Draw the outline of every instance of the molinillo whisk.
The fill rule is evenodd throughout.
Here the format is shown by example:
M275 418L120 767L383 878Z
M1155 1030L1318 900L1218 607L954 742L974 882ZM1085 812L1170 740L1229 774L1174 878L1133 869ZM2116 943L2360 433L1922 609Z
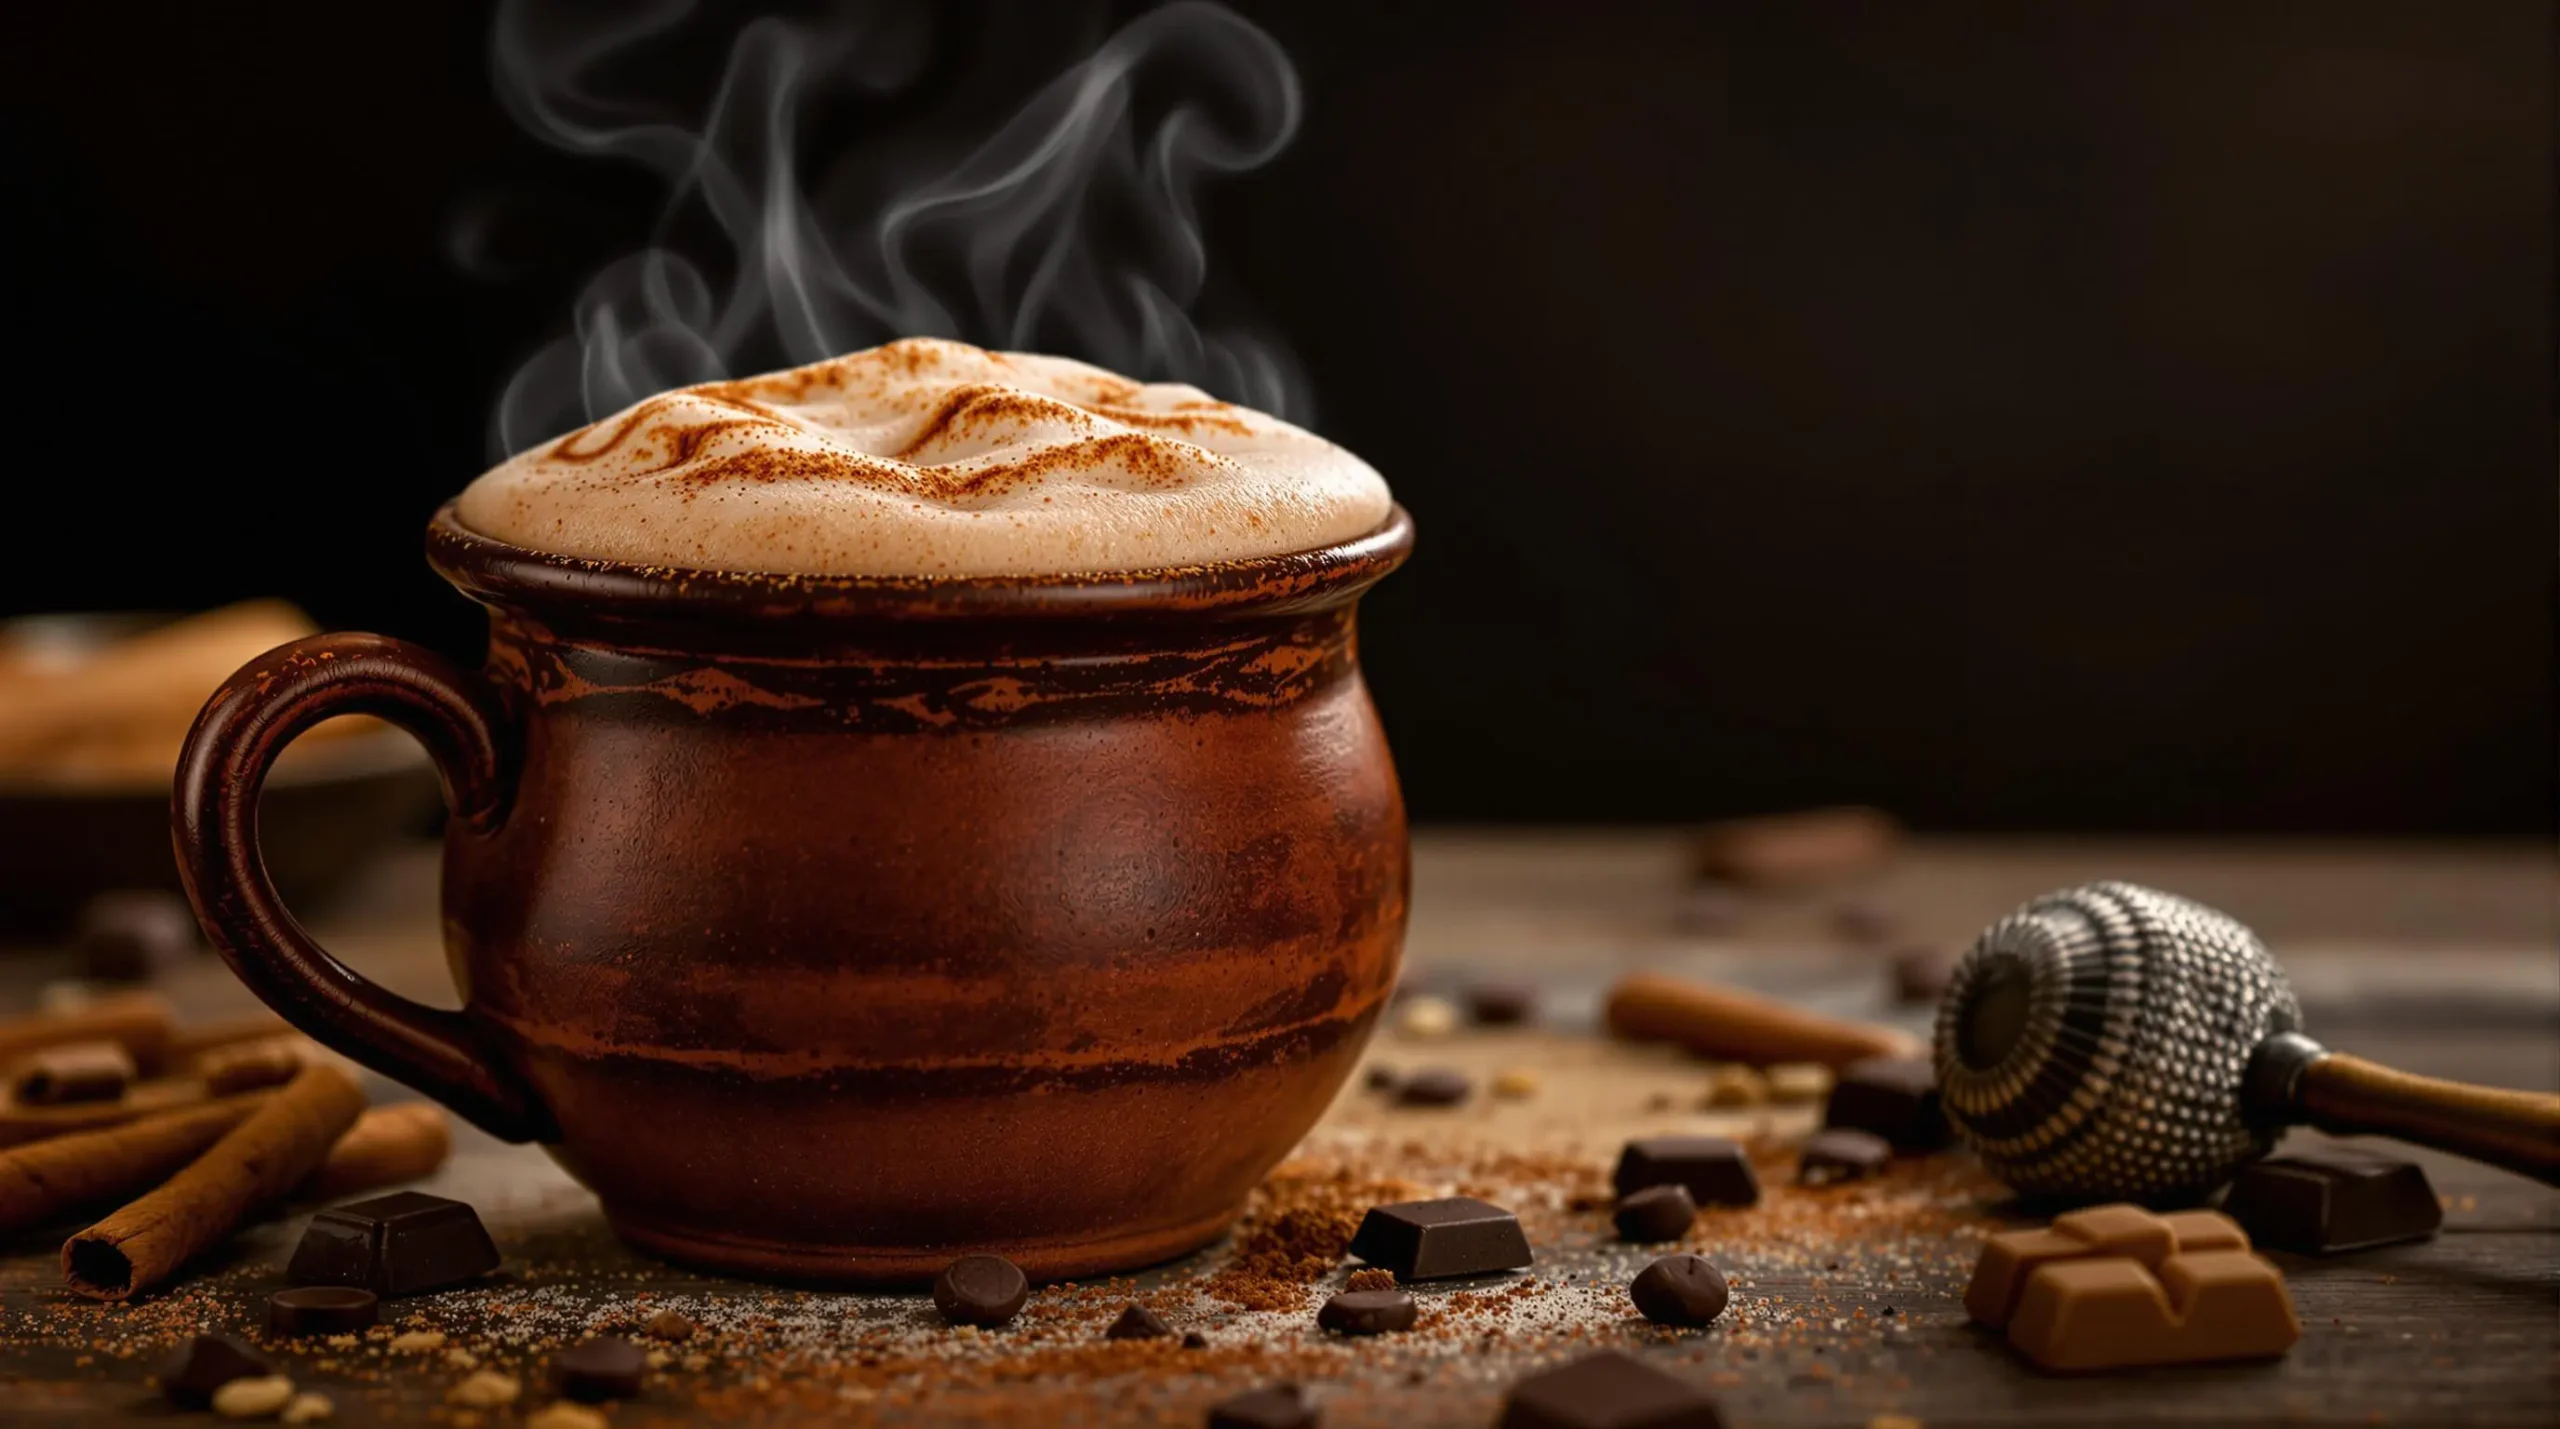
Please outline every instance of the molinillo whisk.
M2407 1074L2325 1048L2300 1032L2300 1012L2284 973L2252 930L2216 910L2136 884L2100 883L2040 897L1986 930L1960 964L1939 1008L1933 1053L1948 1121L1993 1173L2021 1193L2065 1200L2180 1200L2204 1194L2268 1151L2286 1126L2306 1124L2337 1135L2378 1134L2424 1144L2560 1184L2560 1095L2483 1088Z

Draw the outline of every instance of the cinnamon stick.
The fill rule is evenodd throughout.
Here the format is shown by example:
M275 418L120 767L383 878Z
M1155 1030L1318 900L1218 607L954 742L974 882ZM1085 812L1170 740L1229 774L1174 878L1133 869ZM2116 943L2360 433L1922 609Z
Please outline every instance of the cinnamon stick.
M1611 1031L1634 1040L1672 1040L1698 1055L1762 1066L1791 1062L1817 1062L1837 1068L1868 1057L1909 1055L1919 1049L1916 1041L1894 1028L1830 1017L1737 989L1640 971L1622 978L1609 994L1604 1016Z
M337 1140L357 1121L365 1106L363 1093L347 1072L325 1064L308 1067L169 1182L64 1243L62 1255L66 1284L75 1292L99 1300L122 1300L161 1281L202 1250L229 1234L251 1211L284 1195L320 1166Z
M111 1040L62 1044L32 1052L9 1068L9 1091L14 1100L21 1105L46 1106L119 1100L136 1080L137 1071L133 1060L122 1044Z
M304 1067L325 1058L318 1044L298 1034L286 1034L214 1047L194 1058L191 1068L212 1096L286 1083Z
M0 1150L62 1136L130 1123L153 1115L200 1106L210 1099L201 1080L192 1077L151 1079L136 1083L118 1101L54 1106L29 1106L13 1101L0 1101Z
M1883 811L1862 807L1837 807L1729 820L1700 828L1691 839L1692 874L1699 879L1762 887L1802 886L1838 879L1882 865L1896 855L1902 840L1901 824Z
M79 1009L0 1021L0 1067L12 1064L37 1051L73 1043L113 1041L122 1045L142 1072L153 1073L169 1064L176 1019L166 1000L151 992L133 992L101 998Z
M291 1025L274 1013L260 1012L177 1030L171 1042L171 1056L177 1064L189 1066L211 1052L238 1044L265 1040L293 1032Z
M266 1098L251 1094L150 1116L126 1125L63 1136L0 1153L0 1233L18 1230L84 1205L145 1190L176 1172L250 1116Z
M424 1178L439 1169L451 1153L450 1121L442 1107L428 1101L411 1101L368 1110L335 1145L322 1165L293 1192L297 1200L331 1201L355 1193Z

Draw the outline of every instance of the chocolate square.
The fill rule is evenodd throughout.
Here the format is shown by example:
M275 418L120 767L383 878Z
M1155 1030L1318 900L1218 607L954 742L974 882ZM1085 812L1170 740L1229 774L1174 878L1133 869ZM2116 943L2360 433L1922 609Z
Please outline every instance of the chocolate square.
M1460 1197L1375 1207L1367 1212L1349 1247L1349 1254L1394 1273L1399 1280L1436 1279L1528 1268L1535 1260L1515 1215L1478 1199Z
M1840 1070L1826 1109L1825 1127L1861 1130L1880 1136L1903 1152L1925 1152L1945 1147L1952 1135L1941 1108L1932 1064L1925 1058L1878 1057L1858 1061Z
M401 1192L316 1213L288 1266L288 1278L297 1285L358 1285L386 1298L415 1294L478 1277L497 1267L501 1259L474 1209L464 1202L413 1192Z
M2224 1200L2223 1212L2242 1225L2256 1245L2323 1256L2430 1238L2442 1224L2442 1207L2422 1168L2412 1160L2345 1147L2322 1147L2266 1158L2242 1170Z
M1675 1135L1635 1139L1626 1143L1614 1172L1615 1191L1622 1198L1649 1186L1683 1185L1698 1206L1757 1204L1760 1194L1756 1173L1742 1147L1731 1139L1709 1136Z

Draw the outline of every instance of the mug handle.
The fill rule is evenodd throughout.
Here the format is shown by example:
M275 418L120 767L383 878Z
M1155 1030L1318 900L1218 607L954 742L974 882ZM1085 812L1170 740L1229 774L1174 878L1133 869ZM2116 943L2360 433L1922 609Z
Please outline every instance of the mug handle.
M313 636L280 646L242 667L211 697L189 733L177 770L171 821L179 871L199 921L224 960L253 992L302 1032L369 1068L425 1092L505 1141L549 1139L552 1119L467 1013L433 1009L392 993L352 971L316 944L278 896L259 847L258 814L262 786L282 748L323 719L344 714L374 714L407 731L425 746L438 770L450 816L471 830L486 830L503 821L515 776L500 742L508 717L489 683L421 647L379 635L346 633Z

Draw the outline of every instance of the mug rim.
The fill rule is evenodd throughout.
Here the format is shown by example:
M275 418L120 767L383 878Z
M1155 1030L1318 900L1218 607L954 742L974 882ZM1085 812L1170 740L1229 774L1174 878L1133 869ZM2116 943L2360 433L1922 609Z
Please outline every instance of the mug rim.
M553 610L622 617L765 622L1012 617L1042 618L1237 611L1287 613L1347 603L1403 563L1411 551L1414 524L1401 504L1393 504L1382 524L1355 538L1308 550L1231 561L1134 570L1022 576L843 576L741 572L653 566L538 551L481 534L463 523L452 500L439 507L426 530L428 564L460 591L485 606L538 613Z

